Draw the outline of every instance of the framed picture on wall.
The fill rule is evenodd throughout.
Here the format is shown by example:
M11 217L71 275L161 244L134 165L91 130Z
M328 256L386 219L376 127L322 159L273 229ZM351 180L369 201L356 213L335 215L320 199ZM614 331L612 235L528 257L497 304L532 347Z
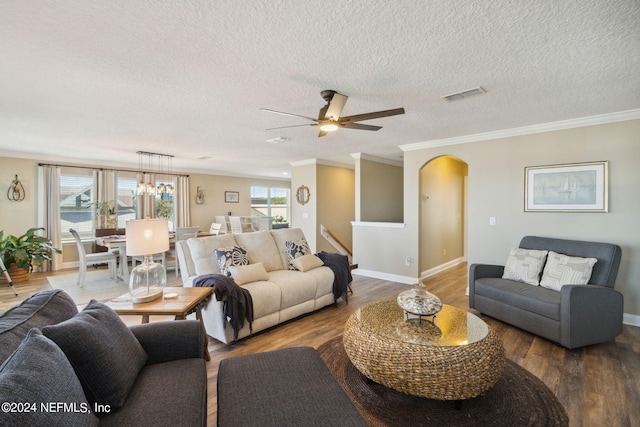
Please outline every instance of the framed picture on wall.
M225 202L228 203L239 203L239 192L235 191L225 191Z
M525 167L525 211L532 212L608 212L608 161L540 166Z

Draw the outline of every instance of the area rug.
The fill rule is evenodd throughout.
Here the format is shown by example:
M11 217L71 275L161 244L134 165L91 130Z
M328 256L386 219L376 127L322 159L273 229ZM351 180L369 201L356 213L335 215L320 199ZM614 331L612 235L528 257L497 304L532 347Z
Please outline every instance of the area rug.
M128 284L119 279L115 282L109 275L109 271L105 270L88 271L86 275L85 283L82 288L77 285L78 273L73 273L46 277L52 289L62 289L69 294L77 305L87 304L93 299L100 301L107 301L128 292Z
M408 395L368 381L353 365L345 352L341 336L329 341L318 348L318 352L329 368L366 420L371 426L544 426L569 426L569 420L565 409L548 387L533 374L508 359L504 374L494 388L475 398L463 401L460 409L455 409L453 402L427 399Z

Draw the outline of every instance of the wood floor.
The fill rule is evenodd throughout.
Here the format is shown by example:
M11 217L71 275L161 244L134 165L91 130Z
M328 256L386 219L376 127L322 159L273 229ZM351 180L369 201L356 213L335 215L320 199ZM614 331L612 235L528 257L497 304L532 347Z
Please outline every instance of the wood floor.
M604 426L640 426L640 328L625 325L623 333L613 341L576 350L569 350L486 316L481 316L501 337L509 358L537 376L556 394L569 414L571 426L599 427ZM341 335L348 316L358 308L370 302L393 298L402 290L408 289L406 285L354 275L352 286L354 294L349 297L349 306L340 301L336 307L331 306L257 334L234 344L225 345L215 340L210 340L209 349L212 357L208 365L208 425L216 425L216 390L217 368L220 360L232 356L295 346L311 346L316 348L331 338ZM469 310L465 293L467 281L467 264L461 264L427 280L428 289L441 298L444 303ZM16 285L20 297L14 297L8 287L0 288L0 310L4 310L39 290L50 289L44 274L33 275L29 283ZM168 285L179 285L180 281L170 272Z

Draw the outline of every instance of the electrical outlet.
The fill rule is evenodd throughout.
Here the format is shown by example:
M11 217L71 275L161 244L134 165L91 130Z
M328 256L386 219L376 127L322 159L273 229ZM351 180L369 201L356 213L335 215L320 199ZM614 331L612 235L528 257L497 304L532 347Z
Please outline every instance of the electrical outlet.
M491 226L495 226L496 224L496 217L492 216L489 219L489 225Z
M405 265L408 266L412 265L411 264L411 259L410 257L406 257L405 261Z
M447 256L445 255L447 255L447 251L445 248L443 251L443 255Z

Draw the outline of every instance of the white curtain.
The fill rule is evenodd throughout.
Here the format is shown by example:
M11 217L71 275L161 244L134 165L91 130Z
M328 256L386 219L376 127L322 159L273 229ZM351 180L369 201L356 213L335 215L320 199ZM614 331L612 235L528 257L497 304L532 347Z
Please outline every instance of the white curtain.
M117 183L118 175L117 171L111 170L94 170L93 172L96 198L95 202L104 202L113 201L117 206ZM94 215L94 229L103 227L105 225L100 223L98 215ZM93 211L95 212L95 206Z
M45 228L44 235L52 241L54 247L61 248L61 236L60 207L59 203L60 197L60 168L56 166L46 165L39 166L38 175L39 184L38 187L38 201L39 205L38 212L39 217L38 220L39 226ZM62 265L62 254L52 253L52 261L43 263L43 271L50 271L59 269Z
M174 207L175 227L190 227L189 189L189 176L176 176L176 184L174 194Z

